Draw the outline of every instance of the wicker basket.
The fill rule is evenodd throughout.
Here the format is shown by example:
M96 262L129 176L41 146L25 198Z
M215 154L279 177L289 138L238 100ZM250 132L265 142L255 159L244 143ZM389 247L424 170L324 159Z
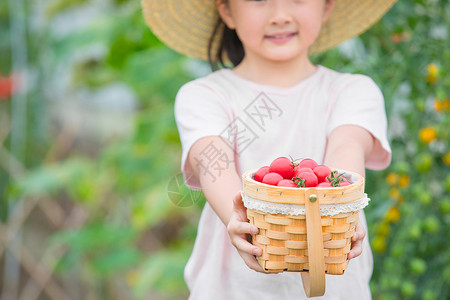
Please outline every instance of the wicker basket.
M266 272L282 272L286 271L301 272L305 291L308 296L319 296L325 293L325 273L339 275L344 273L348 263L347 255L350 250L352 237L355 231L359 211L341 213L331 216L321 216L320 205L343 204L361 200L364 196L364 178L357 174L341 170L337 171L351 173L356 180L349 186L330 188L297 188L279 187L263 184L252 179L256 169L243 174L243 194L252 198L273 203L304 205L305 209L305 215L296 215L274 214L252 209L246 209L249 222L259 228L259 234L252 236L252 243L263 250L262 255L256 259Z

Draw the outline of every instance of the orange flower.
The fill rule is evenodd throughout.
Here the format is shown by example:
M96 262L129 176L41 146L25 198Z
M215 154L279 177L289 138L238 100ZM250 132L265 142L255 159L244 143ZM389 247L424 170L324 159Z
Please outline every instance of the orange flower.
M434 109L438 112L444 112L449 111L450 107L450 100L446 98L447 99L445 99L441 101L439 99L435 99L434 102Z
M411 36L410 32L405 31L403 32L397 33L393 33L390 38L391 38L391 41L396 44L406 41L410 40Z
M389 185L394 185L398 182L399 178L398 174L391 172L393 173L389 173L386 177L386 180Z
M419 132L419 137L422 142L428 145L431 142L436 139L437 139L437 132L435 128L431 126L421 129Z
M450 109L450 100L446 98L447 99L442 100L441 104L443 112L444 111L449 111Z
M404 188L409 186L410 182L410 177L407 175L405 174L401 176L399 180L399 187L400 187Z
M391 35L391 41L396 44L397 44L403 41L403 39L402 35L398 33L395 33Z
M437 112L441 112L443 110L443 106L441 101L439 99L435 99L434 102L434 108Z

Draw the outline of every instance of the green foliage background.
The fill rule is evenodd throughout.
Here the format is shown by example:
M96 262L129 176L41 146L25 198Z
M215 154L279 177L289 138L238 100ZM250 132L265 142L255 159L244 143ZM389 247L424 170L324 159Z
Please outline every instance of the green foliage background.
M28 63L36 78L28 87L25 151L22 162L28 171L14 178L3 163L0 172L1 219L6 224L10 216L6 205L14 206L17 201L51 197L62 203L81 208L89 217L81 226L61 229L50 234L43 243L55 252L65 249L62 259L51 265L57 277L74 272L85 290L93 290L101 299L116 299L109 286L118 280L124 283L132 298L143 299L153 292L167 299L186 299L187 291L183 278L183 270L193 246L198 220L205 198L182 187L183 199L169 197L170 183L180 176L179 164L181 149L173 114L173 102L178 89L183 83L207 73L207 64L180 55L162 45L144 24L139 1L115 0L54 0L46 3L40 26L33 26L31 18L26 18ZM450 222L449 128L450 68L449 30L450 6L446 0L399 1L383 19L367 32L343 46L313 57L315 62L339 71L366 74L373 78L383 91L390 127L389 133L394 161L386 171L369 171L366 190L373 202L366 209L375 262L371 286L374 299L446 299L450 297L450 253L448 245ZM68 105L70 96L82 90L98 92L113 83L123 83L136 98L137 107L132 116L132 130L124 135L110 136L106 139L85 139L75 134L76 142L67 151L54 151L60 147L57 135L63 126L54 121L53 107L58 104ZM96 3L104 5L103 13L77 29L61 35L52 30L57 19ZM3 75L10 74L12 58L8 1L0 2L0 70ZM52 93L53 83L60 75L62 65L67 67L62 71L70 74L69 83L62 94ZM11 118L12 106L10 101L1 101L0 107L1 116ZM105 50L99 55L74 58L81 53L91 52L95 45ZM36 3L26 1L26 13L30 16L36 13ZM9 135L2 146L10 149L11 139Z

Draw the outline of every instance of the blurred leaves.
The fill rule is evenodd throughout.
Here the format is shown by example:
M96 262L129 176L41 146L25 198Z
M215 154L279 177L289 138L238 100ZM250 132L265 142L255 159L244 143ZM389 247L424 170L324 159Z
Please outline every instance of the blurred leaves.
M82 178L86 178L93 171L91 163L85 159L72 158L71 160L67 160L53 165L43 165L35 169L30 172L13 186L12 189L15 193L19 193L23 196L41 196L49 194L55 195L56 192L68 187L82 184Z
M50 18L54 17L56 14L68 9L72 8L78 5L84 4L90 1L86 0L51 0L53 1L49 1L49 5L48 5L46 10L47 14L47 17Z
M68 271L76 265L87 268L92 276L99 278L110 277L118 273L131 268L139 261L141 253L136 249L129 246L137 241L137 232L132 229L133 228L106 223L96 223L90 224L78 230L70 230L62 231L53 235L50 242L53 248L66 247L68 250L58 264L56 270L60 272Z
M140 272L134 277L130 283L134 288L135 295L138 299L145 298L151 287L155 287L157 291L166 295L177 296L185 288L183 276L184 266L186 265L189 255L187 255L191 250L189 245L180 244L175 247L168 248L154 253L144 261Z

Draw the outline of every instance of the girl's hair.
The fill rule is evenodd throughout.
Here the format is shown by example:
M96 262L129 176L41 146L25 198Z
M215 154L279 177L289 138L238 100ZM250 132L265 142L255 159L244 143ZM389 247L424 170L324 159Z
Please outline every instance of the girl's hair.
M229 29L225 24L219 16L217 23L214 28L208 43L208 60L211 67L213 71L225 66L224 59L224 53L235 67L241 62L244 57L244 49L242 43L238 37L235 30ZM222 33L219 40L219 45L216 53L212 54L213 50L212 46L215 38L221 31ZM212 56L215 54L215 57Z

